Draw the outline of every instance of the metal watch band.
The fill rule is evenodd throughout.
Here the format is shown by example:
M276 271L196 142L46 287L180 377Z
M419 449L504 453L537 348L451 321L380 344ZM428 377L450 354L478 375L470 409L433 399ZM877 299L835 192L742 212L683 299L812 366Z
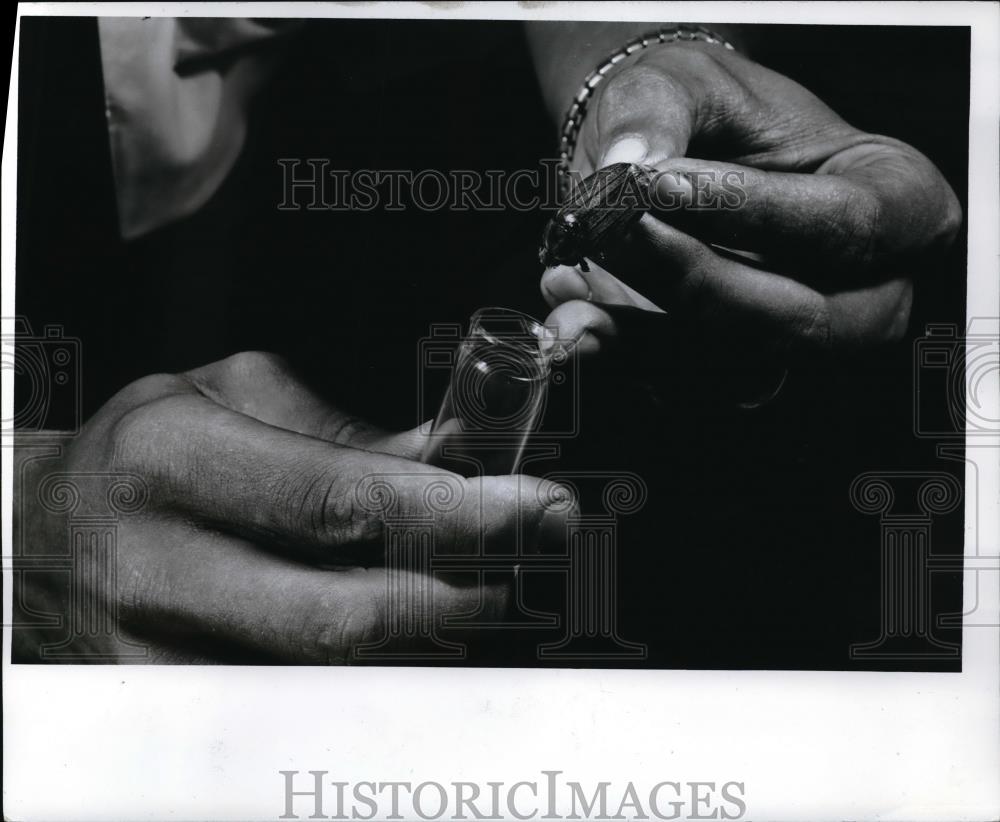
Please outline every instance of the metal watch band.
M558 176L561 199L565 200L568 193L570 164L574 156L578 136L593 92L615 65L630 56L652 45L695 41L719 45L730 50L735 50L733 45L717 34L702 26L672 25L663 27L633 39L607 57L600 65L585 78L581 89L572 102L564 118L560 132Z

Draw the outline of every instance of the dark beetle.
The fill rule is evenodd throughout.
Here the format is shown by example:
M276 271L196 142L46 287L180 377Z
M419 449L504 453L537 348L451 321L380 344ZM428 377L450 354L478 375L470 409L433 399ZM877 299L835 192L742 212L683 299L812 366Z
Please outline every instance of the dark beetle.
M600 261L605 246L621 237L650 208L649 189L656 171L651 167L627 163L617 163L601 169L579 183L571 192L566 202L551 219L544 230L539 256L541 263L547 267L559 264L578 265L585 271L589 270L585 257Z

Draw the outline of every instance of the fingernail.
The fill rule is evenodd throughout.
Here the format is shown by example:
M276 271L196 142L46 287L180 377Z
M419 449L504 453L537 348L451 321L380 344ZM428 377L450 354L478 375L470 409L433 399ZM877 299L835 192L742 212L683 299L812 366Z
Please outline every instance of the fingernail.
M550 365L561 365L568 359L571 348L576 344L574 339L563 336L557 324L553 322L546 326L545 334L540 337L539 346L541 354L547 359Z
M673 171L665 171L657 174L653 189L654 197L653 206L662 211L674 210L692 206L694 202L694 190L692 182L683 172Z
M579 271L573 267L563 265L551 268L545 274L545 288L548 294L555 300L561 303L577 299L588 299L591 292L590 286Z
M643 163L649 151L649 146L645 138L640 135L630 134L616 138L604 153L601 163L601 167L623 162L628 163Z
M591 356L597 353L601 348L600 340L589 331L584 330L576 337L563 336L557 328L551 340L540 346L543 354L549 358L550 362L563 363L572 356Z
M538 342L540 353L545 357L551 357L554 352L558 339L558 327L554 324L541 327L538 334Z

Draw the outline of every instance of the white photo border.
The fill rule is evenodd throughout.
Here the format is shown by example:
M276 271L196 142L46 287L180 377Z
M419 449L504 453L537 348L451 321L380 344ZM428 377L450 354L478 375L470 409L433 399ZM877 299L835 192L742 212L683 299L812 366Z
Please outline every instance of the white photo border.
M537 781L544 770L556 770L585 785L700 781L743 782L749 819L996 819L1000 811L1000 607L996 572L985 585L966 571L963 608L997 615L993 627L964 627L962 673L778 672L442 669L11 665L9 630L3 633L4 807L8 819L277 819L284 811L282 770L324 770L336 781ZM389 3L21 4L17 19L24 15L211 16L675 20L714 22L971 26L968 316L989 318L989 333L1000 334L1000 247L997 228L1000 223L1000 6L983 3L581 3ZM968 439L966 556L1000 553L1000 441L999 437ZM9 334L13 307L18 48L15 40L3 155L2 210L3 332ZM2 455L3 557L11 557L12 451L5 440ZM13 418L12 371L3 369L3 419ZM3 577L4 624L11 622L12 583L9 571ZM999 401L997 386L979 395Z

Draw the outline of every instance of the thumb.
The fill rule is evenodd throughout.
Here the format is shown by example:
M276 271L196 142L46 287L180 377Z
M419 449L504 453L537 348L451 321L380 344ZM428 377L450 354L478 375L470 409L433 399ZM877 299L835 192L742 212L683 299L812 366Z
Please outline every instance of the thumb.
M598 168L620 162L654 165L670 158L685 155L694 128L695 102L690 92L667 73L647 65L637 65L622 70L607 81L602 91L596 113L596 124Z

